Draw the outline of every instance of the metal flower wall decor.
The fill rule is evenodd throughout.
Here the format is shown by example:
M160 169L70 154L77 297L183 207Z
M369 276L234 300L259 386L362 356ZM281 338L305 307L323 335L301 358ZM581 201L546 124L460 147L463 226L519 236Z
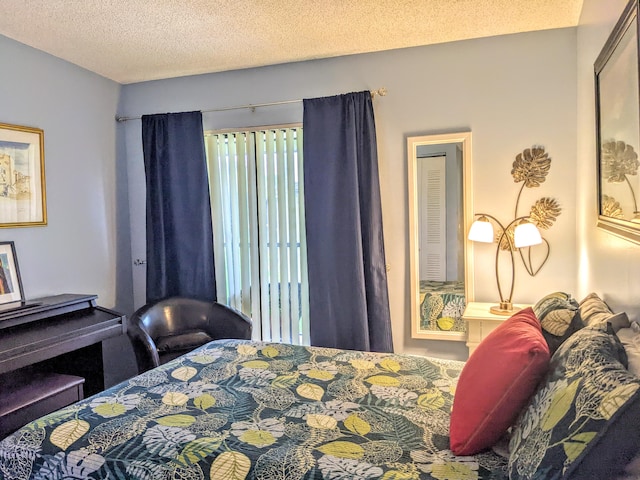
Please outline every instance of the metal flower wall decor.
M513 163L511 172L515 183L522 183L516 199L514 217L519 217L520 202L525 188L530 189L540 187L545 181L551 166L551 159L543 146L533 146L518 154ZM496 241L502 237L499 247L503 250L518 250L524 266L530 276L535 276L548 260L550 252L549 242L541 235L543 242L539 248L543 248L542 259L535 265L531 250L539 247L525 247L527 251L526 256L523 252L524 248L516 248L513 240L516 225L512 223L506 230L506 236L510 236L508 240L502 235L502 231L498 231ZM561 207L556 199L549 197L541 197L533 203L527 216L529 221L541 230L549 230L561 213Z
M608 140L603 143L601 149L601 173L603 180L611 184L624 183L628 186L633 206L633 211L631 217L633 222L640 220L640 214L634 189L628 176L637 176L640 165L637 154L632 146L620 140ZM609 217L621 219L625 218L625 213L619 201L611 195L602 195L602 214Z

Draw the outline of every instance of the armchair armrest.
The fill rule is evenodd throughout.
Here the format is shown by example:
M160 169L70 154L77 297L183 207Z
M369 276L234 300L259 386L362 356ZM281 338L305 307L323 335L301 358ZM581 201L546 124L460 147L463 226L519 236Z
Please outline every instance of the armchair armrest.
M160 365L160 361L158 351L155 343L148 333L142 329L136 323L131 323L127 332L135 354L138 367L138 373L142 373Z

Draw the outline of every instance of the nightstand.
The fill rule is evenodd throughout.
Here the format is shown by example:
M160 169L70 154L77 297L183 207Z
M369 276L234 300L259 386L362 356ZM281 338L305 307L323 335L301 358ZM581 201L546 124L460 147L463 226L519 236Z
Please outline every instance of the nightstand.
M468 303L462 316L463 320L467 321L468 329L467 345L469 349L469 355L471 355L481 341L489 335L489 333L510 317L509 315L497 315L490 312L489 310L491 306L496 305L496 302L489 303L477 302ZM532 306L528 304L518 304L517 307L524 308Z

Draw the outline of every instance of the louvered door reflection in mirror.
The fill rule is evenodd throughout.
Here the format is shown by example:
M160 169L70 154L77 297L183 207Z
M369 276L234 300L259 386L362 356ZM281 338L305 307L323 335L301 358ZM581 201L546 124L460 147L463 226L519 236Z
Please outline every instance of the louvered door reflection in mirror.
M465 227L471 216L471 132L407 137L409 199L410 275L412 338L466 341L466 325L461 316L467 303L472 300L473 293L471 256L465 234Z

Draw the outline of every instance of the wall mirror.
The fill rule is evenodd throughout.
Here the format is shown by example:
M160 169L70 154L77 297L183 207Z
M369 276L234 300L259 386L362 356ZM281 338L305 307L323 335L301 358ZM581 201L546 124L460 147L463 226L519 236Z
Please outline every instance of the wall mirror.
M638 1L632 1L627 6L594 64L595 78L598 191L598 226L610 232L640 244L640 182L638 152L640 148L640 104L638 64Z
M466 226L472 217L471 164L471 132L407 137L410 274L410 289L412 338L466 341L466 326L461 317L467 302L473 300L473 275L471 245L466 239Z

